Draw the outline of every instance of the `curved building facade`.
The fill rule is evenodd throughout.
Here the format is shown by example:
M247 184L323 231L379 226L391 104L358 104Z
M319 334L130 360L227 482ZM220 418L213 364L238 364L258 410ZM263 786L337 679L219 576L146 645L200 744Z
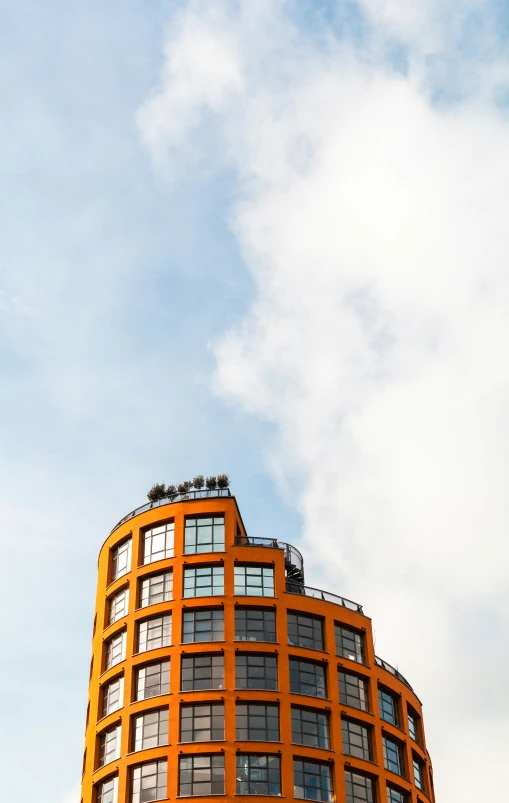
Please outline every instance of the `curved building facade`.
M305 585L304 562L298 550L283 542L247 536L235 498L227 491L197 491L136 509L115 527L100 550L82 785L82 803L135 803L193 797L279 797L341 803L426 803L434 800L431 767L426 747L420 701L406 680L393 667L374 655L371 622L359 604Z

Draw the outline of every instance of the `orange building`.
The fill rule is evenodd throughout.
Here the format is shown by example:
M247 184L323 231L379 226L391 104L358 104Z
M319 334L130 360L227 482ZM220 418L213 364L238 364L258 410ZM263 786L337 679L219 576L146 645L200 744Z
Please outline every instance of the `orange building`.
M371 622L360 605L330 593L305 586L303 558L291 544L247 535L235 498L227 490L197 491L140 507L124 518L112 531L100 550L82 787L82 803L143 803L180 798L222 796L235 802L252 795L344 803L424 803L434 800L430 760L426 748L420 700L400 673L374 654Z

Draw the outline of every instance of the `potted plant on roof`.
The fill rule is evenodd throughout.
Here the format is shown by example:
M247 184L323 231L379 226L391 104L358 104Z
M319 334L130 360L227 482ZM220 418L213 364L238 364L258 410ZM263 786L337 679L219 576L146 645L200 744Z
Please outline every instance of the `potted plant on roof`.
M192 484L197 491L201 491L203 489L205 482L203 475L200 474L195 477ZM200 496L200 494L197 495Z
M217 481L215 476L210 476L206 478L205 484L207 489L209 493L208 492L207 496L210 496L210 492L216 489L217 485Z
M188 499L189 497L189 491L191 490L192 486L192 482L188 481L187 481L180 483L178 486L178 491L181 495L182 499Z
M166 488L164 483L157 484L157 482L150 490L147 494L148 499L151 503L155 503L166 497Z
M221 474L217 476L217 487L222 490L227 489L229 486L229 478L227 474Z
M170 501L173 501L173 499L177 494L178 493L177 488L174 484L171 484L167 486L166 490L166 494Z

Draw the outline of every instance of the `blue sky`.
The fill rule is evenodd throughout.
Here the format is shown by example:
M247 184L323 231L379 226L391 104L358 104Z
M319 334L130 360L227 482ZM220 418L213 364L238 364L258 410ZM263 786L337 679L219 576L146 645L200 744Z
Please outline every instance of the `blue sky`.
M2 586L14 614L1 621L6 657L0 668L3 693L0 741L5 796L13 803L32 803L23 783L28 747L38 803L75 803L80 774L97 552L112 524L138 504L154 481L176 482L199 473L229 472L249 531L286 538L308 552L308 582L359 600L375 620L378 652L408 675L425 702L428 738L440 796L446 800L467 762L473 769L460 791L463 803L498 794L499 780L483 771L507 743L509 702L501 667L509 654L506 499L508 370L507 181L509 177L507 7L503 2L416 0L326 2L100 2L36 4L2 3L0 74L4 123L0 131L2 178L0 329L2 440ZM489 671L494 692L477 692Z

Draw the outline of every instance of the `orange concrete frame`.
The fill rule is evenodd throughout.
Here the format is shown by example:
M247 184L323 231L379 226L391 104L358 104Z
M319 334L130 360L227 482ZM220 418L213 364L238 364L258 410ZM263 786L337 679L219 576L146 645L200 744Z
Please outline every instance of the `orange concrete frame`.
M236 752L278 754L281 758L281 797L294 798L293 756L331 762L335 802L346 803L344 769L351 769L376 778L376 803L387 803L386 781L408 795L408 803L434 802L430 760L426 748L420 701L407 685L375 663L371 619L336 604L285 591L285 563L282 549L235 545L235 534L246 534L234 496L169 503L144 512L115 528L100 550L82 785L82 803L95 803L98 784L113 775L118 775L118 803L130 803L131 769L145 762L167 759L167 800L178 798L178 768L180 755L223 752L225 761L225 798L251 797L236 794ZM225 701L225 742L179 743L180 703ZM237 701L278 702L280 711L280 742L238 742L235 737L235 706ZM180 692L180 658L183 653L224 653L225 689L195 692ZM235 652L277 653L278 663L278 691L235 689ZM225 552L184 556L184 517L222 514L225 518ZM329 711L331 750L292 744L291 704ZM182 609L223 606L225 633L223 642L181 644ZM234 641L234 609L238 605L268 607L276 611L277 643ZM289 692L289 657L300 657L322 662L326 667L328 700ZM156 708L169 708L168 745L132 752L132 716ZM215 597L183 598L183 568L203 564L224 565L224 595ZM136 666L170 657L170 694L134 702L133 683ZM275 597L234 596L234 567L235 563L274 566ZM325 651L287 645L287 611L308 613L324 619ZM172 646L135 654L136 622L164 612L172 613ZM150 527L174 519L175 532L174 557L140 566L143 531ZM372 763L342 753L341 716L367 723L372 729L373 757ZM370 713L339 703L337 672L342 667L365 677L369 683ZM168 569L173 570L173 600L140 609L138 605L138 582L144 576ZM365 665L336 656L334 622L359 630L365 635ZM99 735L117 722L122 724L120 758L98 769ZM384 769L382 735L394 736L403 746L406 779ZM123 674L124 681L123 707L101 719L101 690L108 681ZM401 729L380 719L377 684L381 684L400 698ZM128 538L132 538L131 571L110 584L112 550ZM114 634L126 629L126 659L104 672L105 642ZM130 589L128 614L108 627L108 600L125 585ZM407 705L420 717L419 744L412 740L407 728ZM424 792L413 785L412 754L420 758L424 771Z

